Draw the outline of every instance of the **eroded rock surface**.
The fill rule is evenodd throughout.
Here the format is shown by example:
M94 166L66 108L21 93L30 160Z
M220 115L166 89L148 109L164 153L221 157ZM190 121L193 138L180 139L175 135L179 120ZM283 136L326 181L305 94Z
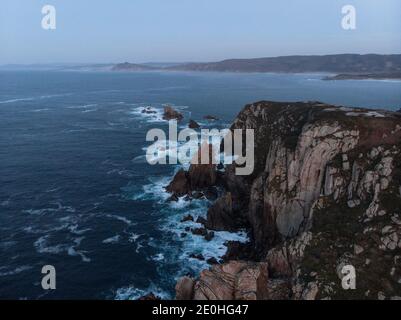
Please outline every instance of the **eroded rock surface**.
M176 110L174 109L170 106L165 106L164 109L163 119L166 120L177 120L179 121L183 119L184 118L182 114Z
M226 167L221 179L225 190L222 195L209 209L208 218L204 223L207 228L218 230L234 230L241 227L250 230L255 259L261 262L231 261L202 272L195 283L193 298L198 299L349 299L353 298L372 299L395 299L401 295L401 114L395 112L337 107L317 102L288 103L260 102L245 106L230 129L255 129L255 171L249 176L235 176L235 164ZM355 266L359 279L357 289L348 291L342 289L338 271L347 263ZM208 186L213 180L210 173L206 173L204 179L198 174L198 181L206 180Z

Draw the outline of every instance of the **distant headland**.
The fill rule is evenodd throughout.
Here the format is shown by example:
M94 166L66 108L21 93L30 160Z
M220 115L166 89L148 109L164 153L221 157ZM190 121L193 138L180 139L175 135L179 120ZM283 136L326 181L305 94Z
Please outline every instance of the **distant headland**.
M190 71L213 72L266 73L332 73L335 75L324 78L326 80L365 79L401 79L401 54L384 55L376 54L336 54L332 55L301 55L248 59L230 59L217 62L199 63L187 63L177 64L170 66L153 66L149 64L135 64L127 62L114 65L111 71L155 71L159 70L172 71Z

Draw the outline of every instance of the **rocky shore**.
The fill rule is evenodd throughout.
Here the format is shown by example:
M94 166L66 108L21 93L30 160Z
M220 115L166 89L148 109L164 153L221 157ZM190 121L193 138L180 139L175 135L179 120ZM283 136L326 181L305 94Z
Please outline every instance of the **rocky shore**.
M334 76L329 76L322 79L324 80L377 80L401 80L401 72L379 72L375 73L350 73L338 74Z
M192 165L188 171L180 170L166 189L175 197L200 197L212 193L217 198L210 207L203 223L207 233L211 231L248 229L251 241L248 245L231 244L222 264L215 262L209 270L202 271L196 278L183 277L176 284L176 299L399 299L401 295L401 113L333 106L317 102L284 103L263 101L245 106L232 124L231 129L255 129L255 170L251 176L235 176L235 164L220 168L215 165ZM356 271L356 290L343 290L341 270L344 265L352 265Z

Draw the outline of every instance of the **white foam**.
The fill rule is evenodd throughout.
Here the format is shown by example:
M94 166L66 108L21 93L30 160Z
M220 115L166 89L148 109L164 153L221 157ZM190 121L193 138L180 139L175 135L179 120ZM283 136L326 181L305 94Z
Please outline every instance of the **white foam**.
M135 242L142 236L141 234L131 233L129 235L129 242Z
M370 111L366 112L347 112L346 115L349 116L360 116L369 117L382 118L386 116L384 114L374 111Z
M48 111L51 109L47 108L42 108L44 109L35 109L31 111L33 112L41 112Z
M115 235L115 236L108 238L102 241L102 243L107 244L114 244L119 242L121 237L120 235Z
M88 113L98 111L98 109L96 108L92 109L83 110L82 113Z
M0 101L0 104L5 104L18 102L27 101L31 101L40 99L46 99L54 97L59 97L71 95L71 93L67 93L65 94L61 94L43 95L35 97L19 98L11 99Z
M85 255L86 251L80 251L76 249L81 243L84 237L80 237L73 240L74 245L66 244L49 245L49 235L44 235L39 238L34 242L34 246L37 252L42 254L46 253L47 254L60 254L64 252L71 256L79 256L83 262L89 262L92 260Z
M149 245L158 250L160 253L151 257L154 261L162 261L165 263L175 263L179 261L183 268L178 274L174 275L176 279L189 271L197 273L204 269L209 268L209 264L205 261L210 258L220 259L227 252L226 241L237 241L243 243L248 242L249 239L245 230L233 233L229 232L214 232L214 237L211 241L207 241L204 237L186 231L185 227L196 228L202 227L202 225L195 222L181 222L182 218L188 214L192 215L195 221L200 217L206 217L208 207L210 202L204 199L192 199L192 201L187 201L181 198L177 201L168 202L166 201L171 195L165 191L165 187L172 179L168 177L162 178L150 179L150 184L143 186L143 192L134 197L135 200L151 199L162 206L160 210L164 217L160 221L159 229L163 235L174 234L174 241L181 243L178 245L171 245L172 242L154 239L149 241ZM202 254L206 260L202 261L190 257L191 254ZM185 238L180 236L185 233ZM180 168L177 166L176 171Z
M111 175L116 174L122 176L128 177L130 178L134 176L135 175L128 170L124 169L112 169L107 172L107 175Z
M54 246L50 246L48 243L48 239L49 237L50 236L46 235L39 238L34 242L34 246L36 249L38 253L58 254L68 250L68 246L67 246L63 244L59 244Z
M81 243L84 238L85 237L75 238L74 241L75 245L74 246L70 246L67 251L70 256L80 256L83 262L89 262L92 260L89 258L85 255L86 251L80 251L76 250L76 246L77 248Z
M35 99L33 98L19 98L15 99L12 99L0 101L0 104L4 104L17 102L24 101L31 101Z
M154 261L163 261L164 259L164 255L163 253L159 253L154 255L150 258Z
M157 296L164 300L171 299L171 295L157 286L152 283L146 289L142 289L132 286L125 287L117 289L115 295L115 300L136 300L143 296L148 295L146 294L152 293L156 296Z
M130 111L130 114L142 119L146 120L146 122L150 123L165 122L167 121L163 119L164 112L162 109L150 106L139 106ZM152 113L143 112L149 109Z
M31 215L42 215L60 212L73 213L77 212L76 211L75 208L74 208L70 206L64 206L60 203L58 202L54 204L58 207L43 208L39 209L30 209L22 210L23 213L27 213Z
M113 214L107 214L106 217L110 218L115 219L124 223L128 225L135 225L138 223L135 223L125 217Z
M33 267L28 265L24 265L11 270L7 270L7 267L0 267L0 277L9 276L21 273L22 272L32 269ZM6 270L8 271L3 271Z
M82 105L77 105L66 107L69 109L85 109L95 107L98 105L96 104L86 104Z
M137 201L140 200L153 200L160 203L164 203L170 196L167 192L166 194L165 188L171 180L171 178L169 177L164 177L162 178L158 178L154 179L150 178L147 179L151 182L148 184L143 186L141 191L132 197L132 199Z

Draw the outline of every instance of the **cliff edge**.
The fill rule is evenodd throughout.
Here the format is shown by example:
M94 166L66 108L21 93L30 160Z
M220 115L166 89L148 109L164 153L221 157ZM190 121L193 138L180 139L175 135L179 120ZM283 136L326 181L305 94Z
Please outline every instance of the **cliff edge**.
M232 230L238 228L248 228L251 239L251 244L227 255L230 261L214 265L208 270L203 270L197 279L186 277L179 280L176 287L177 299L399 299L401 293L401 113L387 111L333 106L318 102L301 102L291 103L262 101L248 105L239 113L230 129L255 129L255 170L251 176L235 176L235 164L226 167L216 180L223 190L216 202L209 209L205 227L210 230ZM346 265L354 266L356 274L356 290L346 290L342 288L342 268ZM181 175L191 179L191 170Z

